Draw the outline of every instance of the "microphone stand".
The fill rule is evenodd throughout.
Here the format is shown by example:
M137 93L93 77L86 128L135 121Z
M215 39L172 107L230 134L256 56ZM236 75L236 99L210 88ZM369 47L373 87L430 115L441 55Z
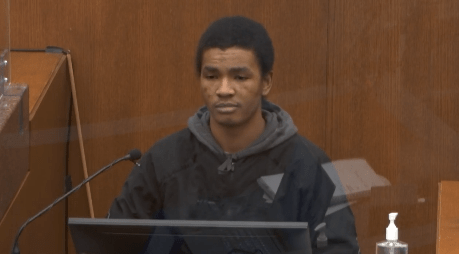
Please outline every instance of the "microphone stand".
M26 226L31 222L49 210L58 203L66 198L73 193L78 190L85 184L103 172L107 169L120 162L124 160L128 160L131 159L131 154L129 154L125 156L114 161L86 179L74 188L62 196L57 199L51 204L42 210L34 216L28 219L21 227L16 235L11 253L14 254L20 254L20 252L18 244L18 240L20 235Z

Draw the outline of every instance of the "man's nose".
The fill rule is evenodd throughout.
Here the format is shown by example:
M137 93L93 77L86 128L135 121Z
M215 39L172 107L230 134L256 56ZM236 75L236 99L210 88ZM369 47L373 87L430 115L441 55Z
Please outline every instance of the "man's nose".
M235 92L228 78L223 78L221 81L219 86L216 92L218 96L222 96L222 97L234 95L234 91Z

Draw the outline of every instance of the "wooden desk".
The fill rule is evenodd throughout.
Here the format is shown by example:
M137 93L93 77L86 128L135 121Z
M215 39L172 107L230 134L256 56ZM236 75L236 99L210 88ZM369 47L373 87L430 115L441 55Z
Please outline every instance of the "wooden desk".
M438 220L437 225L437 254L455 253L459 253L459 181L442 181L439 185L438 211L437 216Z
M66 151L71 97L66 58L63 54L39 52L11 52L11 59L12 66L11 71L12 82L18 84L28 84L27 104L27 112L24 127L27 132L28 142L18 148L25 148L26 152L19 152L8 146L9 163L3 165L4 161L0 155L0 173L9 174L9 178L0 178L0 190L5 198L0 201L0 253L10 253L14 238L20 227L27 219L38 212L64 193L64 181L66 165ZM35 253L66 253L65 236L66 232L65 223L66 215L65 204L62 202L26 227L21 236L19 242L20 249L22 254ZM13 119L12 123L18 123L17 119Z

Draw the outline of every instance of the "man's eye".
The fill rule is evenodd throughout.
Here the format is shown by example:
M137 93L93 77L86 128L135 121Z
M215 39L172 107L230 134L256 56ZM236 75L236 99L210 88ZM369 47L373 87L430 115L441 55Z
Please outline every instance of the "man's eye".
M206 75L205 78L208 79L216 79L217 76L213 75Z
M243 81L247 80L248 78L244 76L239 76L238 74L235 78L236 80Z

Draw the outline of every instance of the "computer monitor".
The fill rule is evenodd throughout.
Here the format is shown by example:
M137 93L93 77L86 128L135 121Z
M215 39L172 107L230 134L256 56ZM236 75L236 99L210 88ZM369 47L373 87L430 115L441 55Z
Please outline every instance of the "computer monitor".
M68 224L77 253L82 254L113 254L136 253L167 254L171 253L172 247L184 241L193 254L208 253L236 254L240 253L269 254L285 253L306 254L312 253L308 226L307 222L271 222L249 221L209 221L187 220L153 220L131 219L103 219L69 218Z

